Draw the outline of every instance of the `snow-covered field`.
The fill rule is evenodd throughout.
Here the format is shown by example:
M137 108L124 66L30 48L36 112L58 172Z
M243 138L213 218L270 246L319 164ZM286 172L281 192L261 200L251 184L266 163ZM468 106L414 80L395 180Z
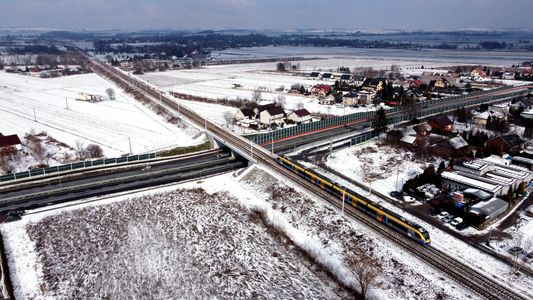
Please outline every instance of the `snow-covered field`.
M213 52L212 57L216 59L251 59L285 57L306 57L310 58L333 57L340 57L364 60L374 60L376 66L382 61L382 65L386 67L391 65L391 61L396 64L399 62L408 62L411 66L416 67L423 65L426 67L433 65L441 66L446 65L469 64L481 64L493 66L510 66L531 59L533 54L530 52L467 51L445 50L433 50L429 49L417 50L383 49L371 49L339 47L272 47L256 47L229 49ZM348 67L355 66L351 63Z
M299 104L303 104L309 112L334 115L341 115L364 111L374 110L376 108L367 108L341 107L321 105L316 96L308 96L292 95L285 92L293 85L298 83L307 86L312 86L320 83L333 85L332 81L311 80L306 77L285 73L274 73L276 63L254 63L252 64L245 64L210 66L198 69L184 70L176 70L143 74L141 78L163 90L216 99L227 99L231 101L239 99L250 99L255 89L263 87L262 98L268 101L274 101L281 96L285 97L287 110L295 110ZM328 65L335 69L346 61L332 60L318 60L316 61L308 61L318 64ZM210 118L210 112L204 112L205 117ZM200 104L191 103L187 106L193 107ZM283 87L283 92L275 90ZM235 84L242 86L235 88Z
M102 147L106 156L113 157L129 152L129 141L131 141L132 153L139 153L170 146L184 146L203 142L192 140L194 132L169 124L166 120L138 102L110 82L94 74L87 74L45 79L15 74L0 72L0 127L3 134L17 134L22 136L33 128L36 132L45 131L54 138L73 147L77 141L82 141L85 145L92 144L97 144ZM80 92L104 96L104 101L95 103L76 101ZM114 89L116 96L116 100L108 100L105 91L108 87Z
M379 141L375 140L370 141L334 152L326 158L325 162L328 167L339 172L352 179L358 181L371 185L371 188L387 195L392 191L401 190L405 182L419 174L431 163L436 169L441 162L433 157L418 157L412 152L396 147L384 145Z

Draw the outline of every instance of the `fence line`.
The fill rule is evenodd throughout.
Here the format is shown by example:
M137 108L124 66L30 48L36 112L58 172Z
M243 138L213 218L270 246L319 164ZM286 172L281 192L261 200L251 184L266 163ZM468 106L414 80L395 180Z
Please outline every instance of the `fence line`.
M157 153L151 153L147 154L126 156L117 158L111 158L79 162L50 167L35 169L28 171L11 174L0 176L0 182L3 182L42 175L45 175L62 172L99 166L131 162L152 159L157 157Z

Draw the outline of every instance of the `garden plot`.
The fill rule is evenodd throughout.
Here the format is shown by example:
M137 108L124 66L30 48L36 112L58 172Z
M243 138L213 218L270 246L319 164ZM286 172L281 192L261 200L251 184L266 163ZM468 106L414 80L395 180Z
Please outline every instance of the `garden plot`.
M72 147L79 141L85 144L97 144L102 147L106 156L113 157L130 152L130 144L133 153L147 152L155 149L173 146L185 146L204 142L193 140L194 131L185 127L181 128L171 124L121 91L118 87L95 74L88 74L46 79L0 72L0 126L3 134L17 134L22 136L33 128L36 132L44 131L58 140ZM76 100L81 92L89 94L102 96L104 101L93 103ZM105 90L109 88L115 89L116 100L108 100Z
M326 158L325 162L328 167L341 173L354 180L368 184L374 189L384 194L388 194L392 191L401 190L406 181L422 173L429 164L433 164L436 169L441 162L433 157L421 157L410 151L397 147L385 145L378 141L372 140L372 141L334 152Z

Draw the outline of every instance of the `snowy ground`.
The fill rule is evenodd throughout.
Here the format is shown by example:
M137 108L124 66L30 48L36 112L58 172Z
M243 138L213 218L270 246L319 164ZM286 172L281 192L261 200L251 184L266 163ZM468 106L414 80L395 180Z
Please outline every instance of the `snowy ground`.
M67 209L60 213L43 213L25 217L23 221L2 225L2 231L5 239L17 299L30 298L55 298L170 299L174 298L265 299L333 299L346 298L349 294L323 273L301 258L301 253L285 238L265 228L262 218L225 191L206 191L194 184L191 188L145 195L118 202ZM227 183L231 176L224 176L207 184L213 186L220 181Z
M325 267L346 286L357 288L350 264L363 252L374 256L383 270L378 285L370 291L371 299L472 299L479 298L447 277L391 244L317 199L258 168L253 168L238 177L229 174L178 186L171 186L136 196L122 196L100 202L26 215L23 220L1 225L13 281L19 298L64 296L69 297L92 297L131 298L138 297L172 298L178 295L226 298L272 298L331 299L348 297L347 292L322 271ZM303 249L317 264L305 259L299 249ZM267 226L252 211L262 215ZM272 231L284 232L282 237Z
M521 247L527 251L533 251L533 206L531 206L520 213L519 216L514 225L502 231L510 235L512 237L508 239L505 238L496 240L491 242L491 249L510 258L514 257L509 253L509 249L515 246ZM520 262L524 262L529 268L533 267L533 260L531 259L523 261L524 254L520 254L518 257ZM526 248L528 244L530 249ZM528 208L530 212L527 214Z
M16 134L23 135L33 128L36 132L45 131L51 136L58 140L71 146L75 145L76 141L83 141L85 145L94 143L102 147L106 156L113 157L129 152L129 140L131 140L132 153L140 153L171 146L183 146L201 143L192 139L194 132L168 123L162 118L123 92L113 84L95 74L78 75L48 79L44 79L10 73L0 72L0 127L3 134ZM114 88L116 95L116 100L112 101L106 100L96 103L76 101L80 92L105 96L106 88Z
M466 243L415 217L406 213L399 208L382 199L374 194L370 195L368 189L362 189L337 176L310 164L301 162L308 167L353 190L365 196L387 208L419 224L428 230L431 236L432 246L437 248L453 256L468 265L475 267L481 272L486 274L497 280L503 282L513 289L523 291L526 296L533 297L531 290L527 287L533 285L533 278L522 274L513 274L511 267L489 255L482 252L472 247Z
M7 165L0 169L0 175L8 173L8 168L11 173L21 172L44 165L49 165L49 166L65 164L77 160L79 152L73 148L56 140L43 131L44 132L27 133L29 134L20 137L22 144L28 145L15 153L7 156ZM36 143L40 143L42 151L40 151Z
M325 162L327 166L345 175L354 180L367 183L371 185L372 189L387 195L392 191L400 190L406 181L422 173L429 164L433 164L436 169L441 162L433 157L426 158L416 156L413 152L405 150L401 148L381 144L381 142L376 140L372 140L365 143L336 151L327 157Z
M294 84L299 83L309 87L320 83L332 85L334 82L311 80L305 77L287 73L275 73L275 63L255 63L253 64L245 64L210 66L198 69L184 70L176 70L144 74L140 77L165 91L172 91L202 97L233 100L242 99L250 99L254 90L260 87L264 88L262 95L264 100L274 101L279 96L285 97L287 110L295 110L299 104L303 104L309 112L334 115L341 115L364 111L375 110L375 108L363 108L327 106L319 104L317 96L304 96L287 94L286 91ZM333 60L319 60L315 61L337 67L343 61ZM235 89L234 84L238 84L242 86ZM204 113L205 116L210 117L210 113ZM283 87L283 91L275 91ZM192 102L190 106L197 105Z
M380 61L382 66L388 67L392 64L402 63L407 67L418 67L424 64L424 67L466 64L480 64L492 66L509 66L531 59L532 52L482 51L433 50L429 49L417 50L383 49L371 49L339 47L271 47L254 47L230 49L219 51L215 51L211 56L216 59L250 59L265 58L288 57L307 57L313 58L330 57L352 59L352 61L360 61L368 66L373 66L367 61L375 61L374 65L379 66ZM351 67L356 66L353 62L345 66Z

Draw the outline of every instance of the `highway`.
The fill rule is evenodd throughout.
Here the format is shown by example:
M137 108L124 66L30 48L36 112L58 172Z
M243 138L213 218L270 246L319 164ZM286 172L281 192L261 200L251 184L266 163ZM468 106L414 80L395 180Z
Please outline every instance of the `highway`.
M488 299L525 299L520 294L447 255L431 247L426 248L380 224L354 210L348 209L345 211L350 211L350 216L365 224L383 237L388 239L412 254L419 257L427 263L456 279L460 283ZM242 153L248 153L249 158L298 184L323 199L338 207L342 204L340 200L279 165L269 151L258 145L252 144L244 138L234 134L226 129L215 124L173 101L173 100L146 86L146 89L137 89L145 95L143 100L153 102L163 108L171 110L186 118L200 128L204 128L210 135L226 144L233 150ZM125 85L135 89L143 83L109 66L90 58L91 66L95 72L114 81L121 86Z
M244 167L247 163L242 160L236 160L226 152L218 151L210 151L196 155L182 158L152 162L148 162L138 165L115 167L104 170L90 171L80 174L68 179L58 177L30 183L29 187L27 182L21 186L8 186L0 190L0 212L33 208L42 206L128 190L136 189L205 176L217 174Z

